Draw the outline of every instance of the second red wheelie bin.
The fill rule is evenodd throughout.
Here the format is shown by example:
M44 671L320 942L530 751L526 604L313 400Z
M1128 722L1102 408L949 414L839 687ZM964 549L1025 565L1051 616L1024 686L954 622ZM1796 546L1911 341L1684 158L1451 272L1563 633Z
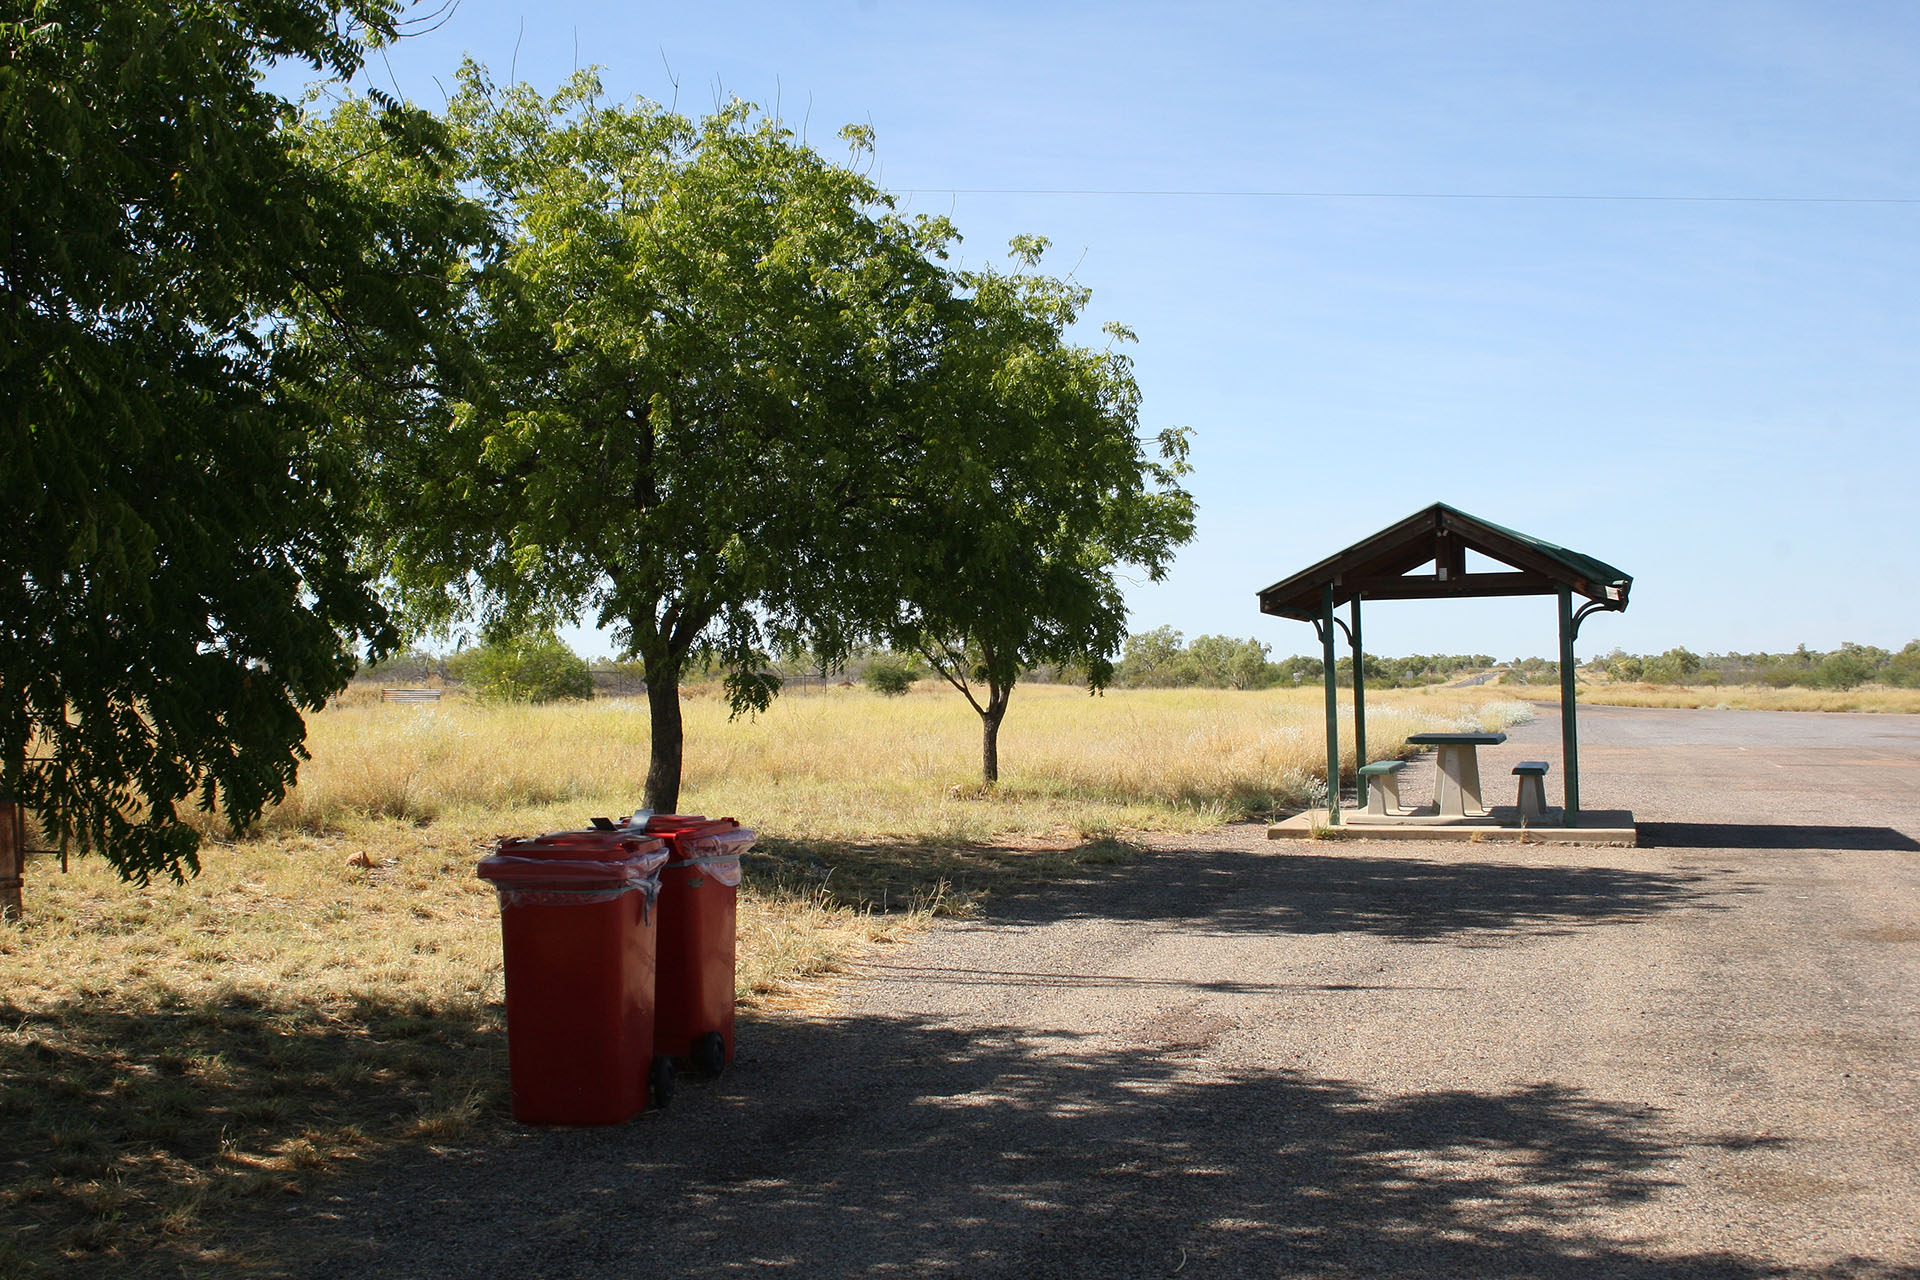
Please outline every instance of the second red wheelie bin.
M672 1088L671 1063L654 1050L654 1005L659 872L669 855L661 840L599 820L595 829L503 840L476 870L500 892L512 1113L517 1122L541 1125L596 1126L622 1123L647 1107L650 1087L663 1106Z
M693 815L658 815L647 818L641 830L666 842L671 854L661 871L655 1005L655 1053L688 1061L707 1075L718 1075L734 1056L734 1002L737 888L741 878L741 857L758 837L733 818L711 819Z

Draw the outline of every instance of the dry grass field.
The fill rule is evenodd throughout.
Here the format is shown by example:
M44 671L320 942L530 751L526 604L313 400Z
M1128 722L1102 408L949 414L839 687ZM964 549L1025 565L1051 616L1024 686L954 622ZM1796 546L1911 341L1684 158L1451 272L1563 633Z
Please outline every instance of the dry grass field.
M184 885L123 886L96 860L39 855L28 865L27 921L0 925L0 1241L0 1274L98 1275L118 1257L193 1274L243 1274L252 1254L222 1223L262 1197L311 1194L336 1172L381 1146L448 1142L507 1120L497 907L472 866L495 836L572 827L631 809L647 761L644 705L617 701L547 707L395 706L350 699L313 719L301 786L246 837L209 828L202 875ZM1020 690L1002 735L1003 783L978 786L978 720L955 695L926 686L899 700L842 688L782 699L766 716L733 722L712 695L690 698L684 810L737 816L763 833L742 892L739 997L750 1008L822 1001L819 979L863 949L900 937L936 914L973 911L994 886L1126 858L1135 832L1198 830L1232 818L1307 804L1322 785L1319 690L1267 692ZM1531 712L1487 690L1385 692L1369 700L1372 755L1394 754L1421 728L1513 724Z

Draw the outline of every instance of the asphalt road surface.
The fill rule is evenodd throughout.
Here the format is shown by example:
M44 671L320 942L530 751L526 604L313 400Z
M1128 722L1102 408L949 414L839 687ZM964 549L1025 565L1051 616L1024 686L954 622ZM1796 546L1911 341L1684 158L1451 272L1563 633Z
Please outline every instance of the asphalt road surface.
M611 1131L512 1131L477 1147L401 1154L283 1214L287 1274L316 1277L1005 1276L1920 1277L1920 717L1594 709L1581 714L1587 806L1637 809L1646 848L1268 842L1254 826L1181 842L1128 867L998 900L989 919L946 925L863 966L834 1019L755 1022L742 1032L742 1059L720 1083L683 1088L673 1108ZM1507 784L1506 757L1560 760L1552 712L1482 757L1490 793Z

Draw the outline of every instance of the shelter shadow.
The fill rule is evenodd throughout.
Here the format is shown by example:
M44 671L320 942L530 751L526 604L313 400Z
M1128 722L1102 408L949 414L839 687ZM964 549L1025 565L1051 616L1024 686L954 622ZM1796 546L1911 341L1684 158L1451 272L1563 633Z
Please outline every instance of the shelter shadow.
M1155 854L1121 876L1106 875L1009 894L995 902L993 917L1005 924L1079 917L1180 921L1191 931L1306 933L1360 932L1424 942L1486 940L1493 935L1520 936L1593 925L1629 923L1674 910L1723 910L1725 896L1742 891L1716 870L1659 871L1598 865L1576 866L1495 861L1451 862L1404 856L1257 853L1218 848Z
M1660 848L1920 852L1920 842L1891 827L1875 826L1657 822L1638 823L1640 846Z

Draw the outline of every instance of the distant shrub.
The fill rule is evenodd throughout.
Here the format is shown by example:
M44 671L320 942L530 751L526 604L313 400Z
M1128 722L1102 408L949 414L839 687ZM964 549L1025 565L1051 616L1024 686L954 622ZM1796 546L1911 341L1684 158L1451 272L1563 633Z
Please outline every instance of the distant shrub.
M1645 663L1639 656L1620 654L1616 651L1617 656L1608 657L1605 668L1617 679L1628 682L1638 682L1643 678L1645 671Z
M1920 639L1911 642L1900 651L1892 655L1881 675L1886 684L1902 687L1920 687Z
M902 696L910 691L917 677L916 673L908 663L901 659L893 657L883 657L874 660L867 668L862 678L868 687L885 696Z
M1844 648L1834 652L1820 662L1814 673L1814 682L1818 687L1843 690L1853 689L1873 678L1876 673L1873 663L1863 654L1854 649Z
M475 695L485 701L541 703L565 699L586 700L593 697L593 679L588 664L553 634L536 634L493 643L462 653L452 664L460 677L473 688Z
M1683 647L1677 647L1644 662L1644 678L1647 682L1659 684L1686 684L1702 670L1703 663L1701 658Z

